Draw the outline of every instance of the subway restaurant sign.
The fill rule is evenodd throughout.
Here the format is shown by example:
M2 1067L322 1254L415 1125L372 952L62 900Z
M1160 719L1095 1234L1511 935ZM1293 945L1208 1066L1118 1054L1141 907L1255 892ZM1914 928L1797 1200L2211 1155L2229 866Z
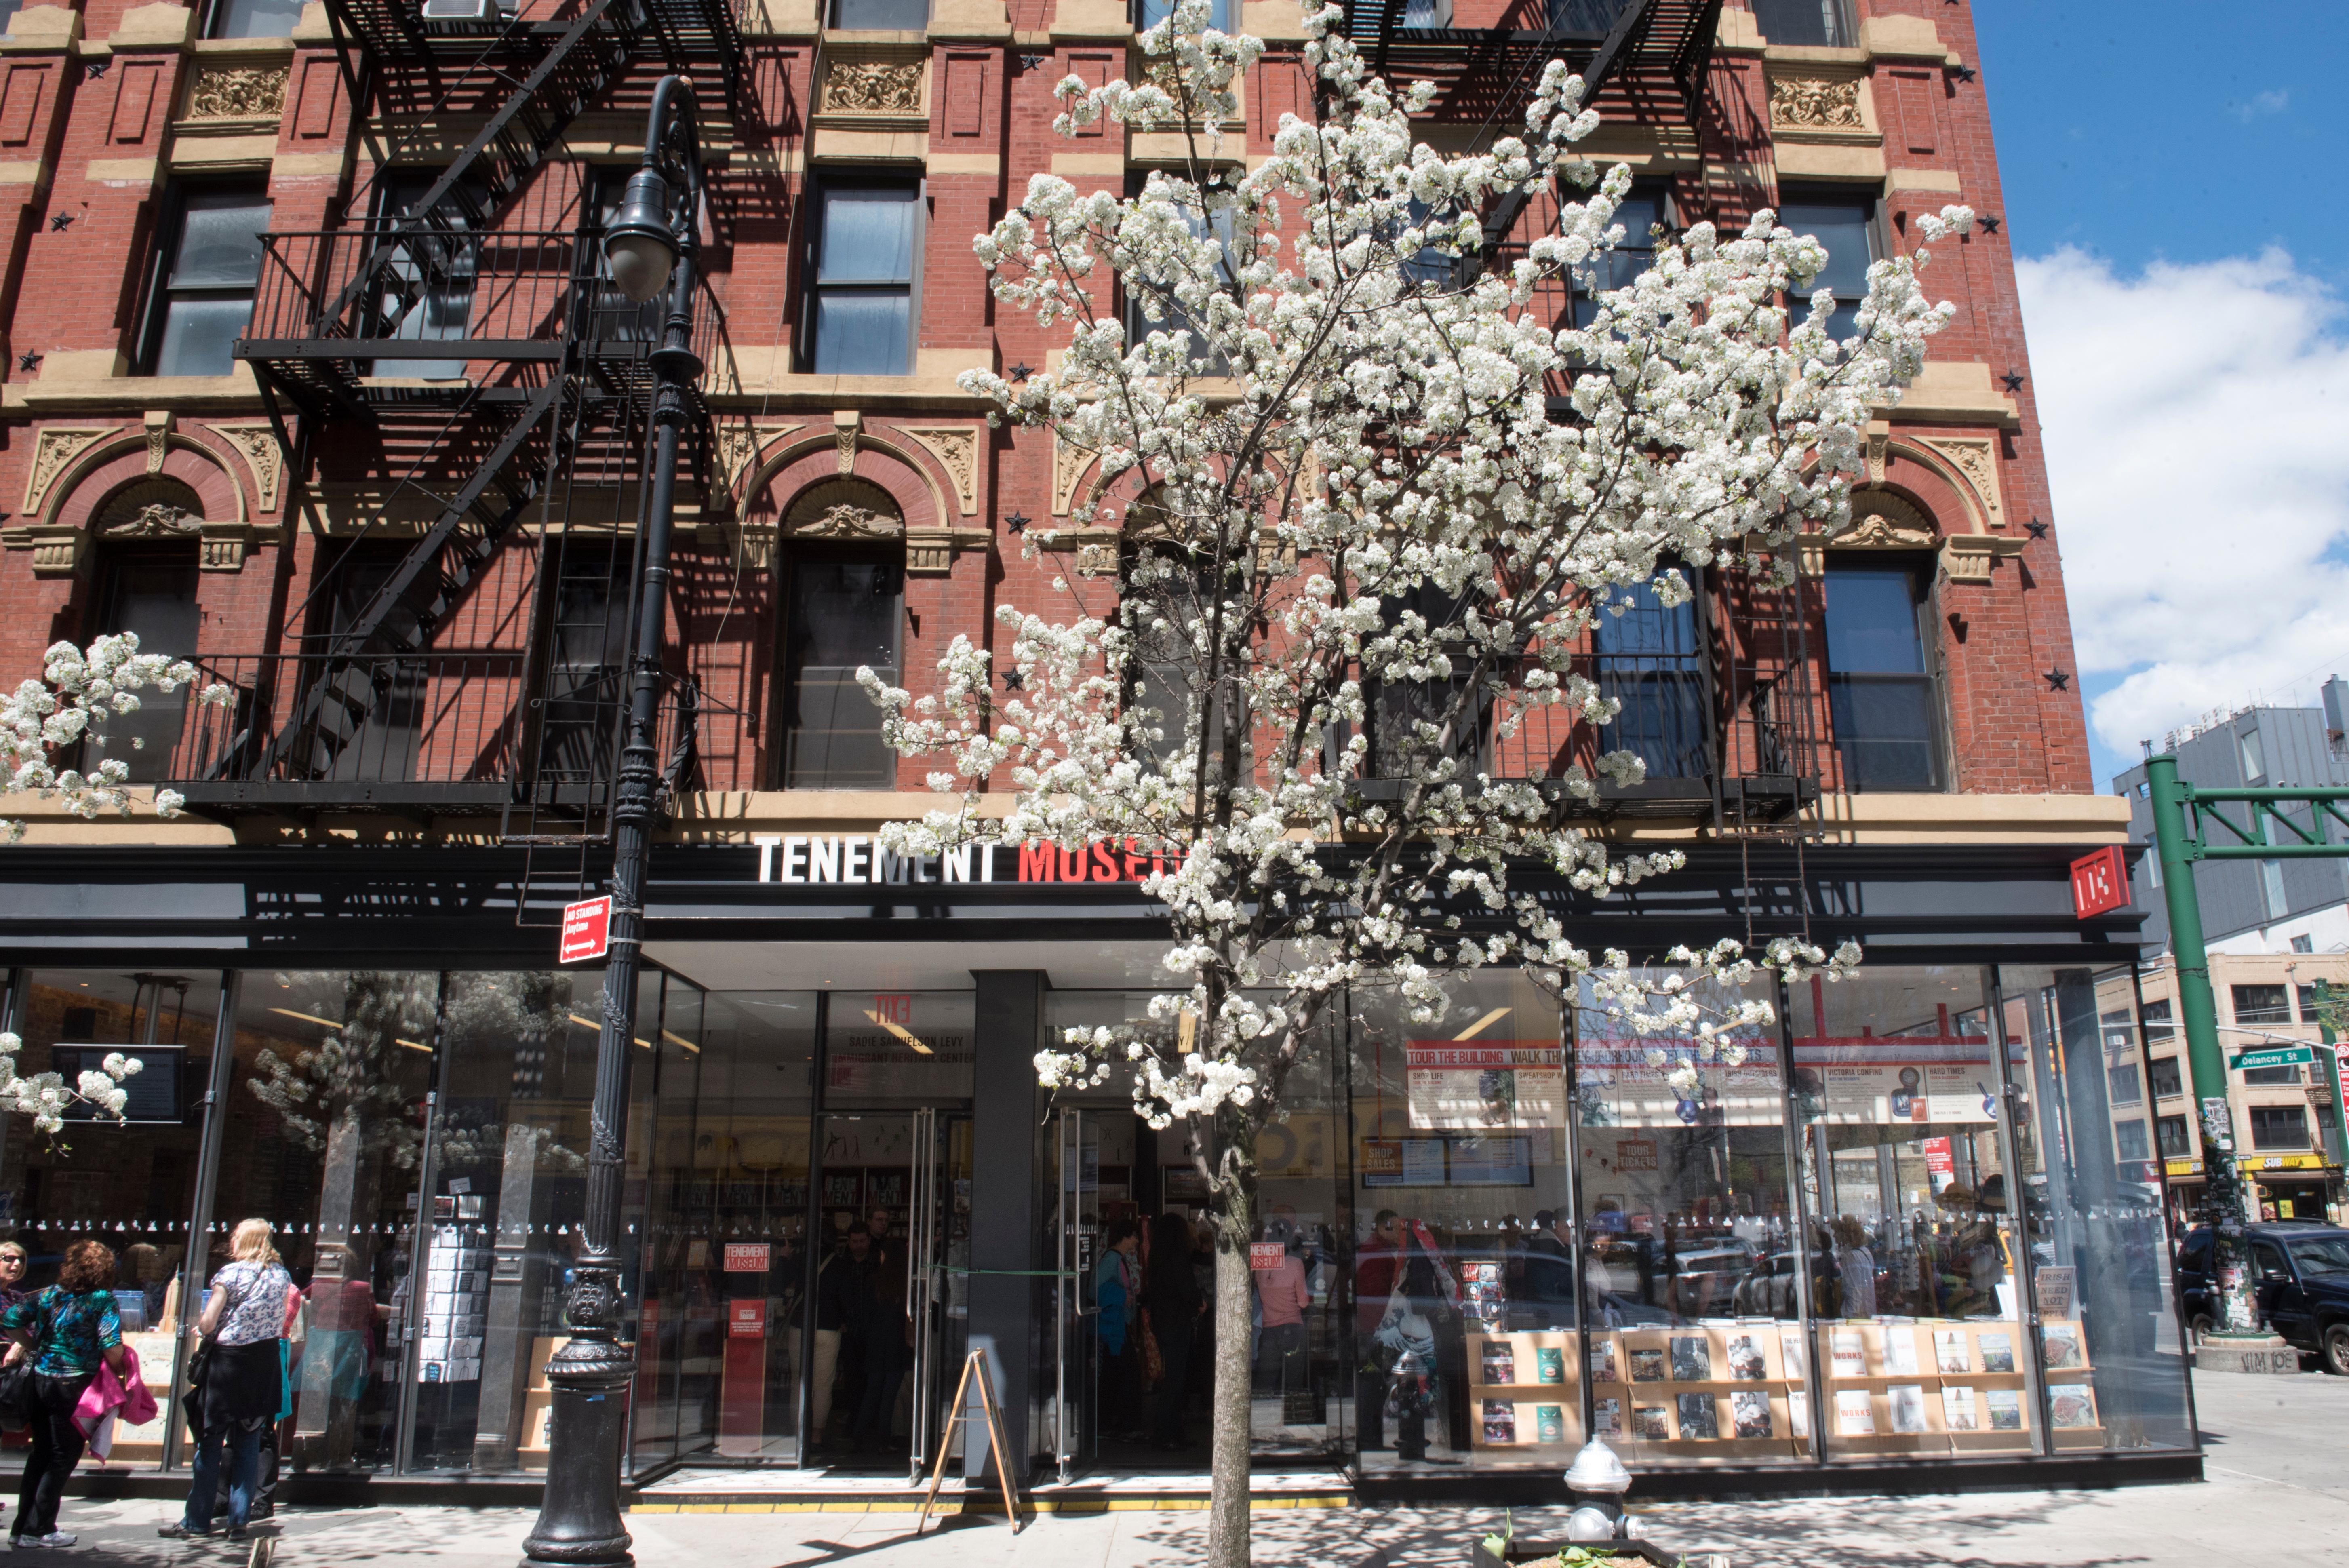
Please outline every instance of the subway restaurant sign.
M1097 840L1072 850L1051 845L965 845L936 856L897 857L868 834L840 835L760 835L751 840L759 851L759 882L785 884L906 885L1022 883L1027 884L1135 884L1178 863L1139 850L1134 840Z
M2230 1058L2230 1066L2234 1069L2248 1070L2300 1065L2313 1065L2315 1059L2313 1048L2305 1044L2248 1049L2238 1053Z

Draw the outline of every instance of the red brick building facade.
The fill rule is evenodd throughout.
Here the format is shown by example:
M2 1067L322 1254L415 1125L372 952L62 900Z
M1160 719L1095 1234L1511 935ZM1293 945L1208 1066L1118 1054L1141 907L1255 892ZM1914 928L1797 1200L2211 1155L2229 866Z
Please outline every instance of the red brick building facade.
M7 357L0 493L15 503L0 559L0 670L28 673L47 644L131 624L116 562L195 557L193 653L284 705L297 680L267 678L271 658L340 645L374 578L395 568L512 417L449 388L524 388L545 361L471 358L388 366L231 357L227 341L323 335L312 291L426 184L501 102L477 35L376 38L313 7L299 18L216 5L25 9L8 37L0 125L13 216L0 305ZM1053 84L1122 71L1134 21L1112 0L937 0L926 29L820 27L807 6L753 8L715 46L646 35L620 47L599 89L565 102L543 88L532 107L567 111L535 166L467 171L476 224L495 236L545 235L562 256L484 241L448 324L372 304L388 337L545 337L560 280L630 161L648 82L670 60L695 75L709 121L708 449L688 488L671 640L702 692L698 782L719 792L782 788L802 679L789 647L794 560L835 555L848 504L904 570L896 666L916 690L955 635L991 641L997 605L1045 603L1076 539L1028 560L1019 528L1063 524L1088 482L1040 432L991 429L955 373L1048 364L1055 341L993 308L969 244L1043 171L1115 188L1175 150L1113 128L1055 136ZM1896 558L1913 572L1938 739L1928 789L2016 797L2089 790L2058 556L1993 150L1967 7L1859 0L1774 21L1709 5L1654 5L1602 89L1595 156L1629 161L1666 223L1738 222L1770 201L1881 255L1913 245L1916 215L1963 200L1985 221L1937 256L1929 286L1958 310L1909 396L1871 430L1859 523L1807 563ZM529 700L554 701L543 660L564 553L602 555L572 576L624 576L640 468L624 416L576 446L546 436L591 400L567 393L506 459L531 492L431 618L431 720L408 747L419 779L532 778L544 763ZM1365 10L1353 30L1392 70L1443 81L1427 134L1460 145L1506 108L1494 82L1526 74L1528 19L1487 0L1465 0L1441 32ZM816 334L826 202L867 201L906 232L904 286L850 322L885 320L904 343L848 345L832 364ZM1764 665L1809 663L1817 772L1831 797L1847 783L1822 683L1832 678L1815 592L1802 644L1725 658L1711 694L1728 771L1758 744L1725 716ZM1247 0L1241 24L1269 40L1228 152L1260 157L1281 114L1310 106L1288 0ZM181 286L212 226L265 214L270 248ZM512 59L558 52L574 9L509 25ZM872 764L800 767L801 784L888 788ZM1564 6L1558 47L1587 69L1603 35ZM1727 649L1740 618L1723 597L1712 607ZM377 95L372 120L351 114L354 80ZM275 18L292 36L224 36Z

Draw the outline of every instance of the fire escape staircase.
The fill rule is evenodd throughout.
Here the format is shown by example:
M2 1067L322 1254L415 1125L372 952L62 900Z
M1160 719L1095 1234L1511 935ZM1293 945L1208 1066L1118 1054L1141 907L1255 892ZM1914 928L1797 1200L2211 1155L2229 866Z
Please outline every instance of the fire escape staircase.
M310 463L326 445L369 444L388 486L359 535L385 536L382 512L397 496L421 526L390 570L369 576L363 595L329 567L288 625L331 626L304 638L289 690L250 692L244 727L183 790L194 809L225 812L376 803L391 794L440 810L506 810L519 784L512 758L490 778L388 788L352 779L347 754L398 691L404 659L424 654L551 484L583 462L605 478L640 479L659 312L625 305L604 276L591 202L573 232L520 232L506 226L521 192L583 112L612 96L636 67L689 75L717 118L742 118L747 78L733 0L589 0L567 21L532 24L497 12L462 25L426 18L416 0L326 0L347 82L371 86L381 121L410 128L378 168L412 167L436 124L487 113L465 147L404 210L324 232L267 234L253 320L234 352L253 368L306 510ZM716 455L708 407L696 396L687 452L708 494ZM699 338L722 329L713 300L703 297Z

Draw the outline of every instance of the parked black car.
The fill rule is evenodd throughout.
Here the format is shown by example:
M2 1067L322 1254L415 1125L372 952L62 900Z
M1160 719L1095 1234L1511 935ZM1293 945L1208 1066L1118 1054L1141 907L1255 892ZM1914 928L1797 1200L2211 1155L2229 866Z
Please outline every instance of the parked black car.
M2327 1372L2349 1377L2349 1230L2317 1223L2288 1221L2253 1225L2240 1232L2248 1246L2247 1265L2258 1314L2272 1331L2301 1349L2319 1355ZM2221 1322L2213 1265L2211 1232L2206 1228L2189 1231L2179 1250L2177 1275L2181 1317L2199 1333Z

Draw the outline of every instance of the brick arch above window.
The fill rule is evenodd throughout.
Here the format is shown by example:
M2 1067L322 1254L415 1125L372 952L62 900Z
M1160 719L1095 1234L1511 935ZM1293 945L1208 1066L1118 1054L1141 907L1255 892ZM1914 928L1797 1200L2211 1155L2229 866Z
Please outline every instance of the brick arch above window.
M86 427L48 427L37 434L36 464L28 485L26 512L38 520L0 533L9 549L30 549L36 577L79 574L101 523L100 513L118 496L142 483L168 481L176 485L174 508L191 516L202 566L207 571L240 571L248 557L254 535L243 488L224 454L177 430L152 425L116 427L92 434ZM118 526L127 519L109 516L105 524ZM45 465L45 453L63 454Z

